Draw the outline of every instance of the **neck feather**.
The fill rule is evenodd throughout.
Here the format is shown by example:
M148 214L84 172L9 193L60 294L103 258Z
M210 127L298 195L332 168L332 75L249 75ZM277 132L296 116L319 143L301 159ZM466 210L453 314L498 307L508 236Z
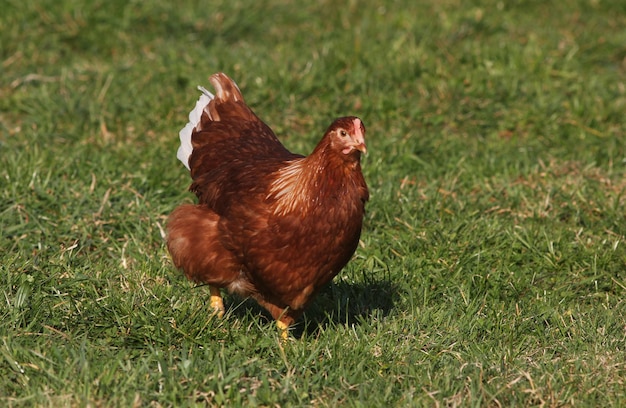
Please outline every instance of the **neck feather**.
M294 212L307 213L322 201L332 196L336 196L338 192L345 188L350 179L350 173L357 171L355 167L359 165L358 160L352 161L347 161L329 149L316 149L310 156L293 160L289 162L276 173L276 177L270 185L269 192L266 198L275 200L274 214L284 215Z

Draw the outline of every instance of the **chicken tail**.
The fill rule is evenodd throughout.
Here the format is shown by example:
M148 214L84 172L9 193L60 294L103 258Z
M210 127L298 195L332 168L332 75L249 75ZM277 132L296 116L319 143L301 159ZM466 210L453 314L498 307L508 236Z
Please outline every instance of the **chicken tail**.
M203 126L202 117L206 113L209 123L223 120L226 117L235 117L246 120L256 119L251 110L246 106L240 90L237 85L233 80L223 73L215 73L208 79L216 90L216 94L214 95L202 86L197 87L202 93L195 106L189 115L189 121L183 129L179 132L179 136L181 144L177 153L177 157L190 171L189 158L193 151L192 138L193 131L201 131Z

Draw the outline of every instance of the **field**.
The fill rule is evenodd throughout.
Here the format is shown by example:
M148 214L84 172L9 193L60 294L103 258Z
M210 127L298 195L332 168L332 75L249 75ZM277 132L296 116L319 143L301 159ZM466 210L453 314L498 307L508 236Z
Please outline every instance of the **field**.
M376 6L362 0L301 3L292 0L154 1L4 0L0 20L0 403L5 407L256 406L373 407L402 406L626 406L626 3L612 0L481 2L388 0ZM367 127L368 154L362 164L371 191L360 248L348 266L318 298L295 328L293 339L283 343L271 321L255 303L229 295L224 320L208 316L208 288L189 283L172 265L162 239L167 216L180 203L193 201L186 169L175 159L179 132L209 75L222 70L236 79L248 103L292 151L309 154L335 116L359 115Z

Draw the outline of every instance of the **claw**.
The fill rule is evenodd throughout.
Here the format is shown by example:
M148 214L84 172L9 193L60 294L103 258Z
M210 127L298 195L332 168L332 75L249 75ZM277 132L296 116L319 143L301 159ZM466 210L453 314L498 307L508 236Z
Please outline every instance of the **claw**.
M278 329L280 333L281 339L281 340L285 341L288 340L289 336L289 326L283 322L277 319L276 324Z

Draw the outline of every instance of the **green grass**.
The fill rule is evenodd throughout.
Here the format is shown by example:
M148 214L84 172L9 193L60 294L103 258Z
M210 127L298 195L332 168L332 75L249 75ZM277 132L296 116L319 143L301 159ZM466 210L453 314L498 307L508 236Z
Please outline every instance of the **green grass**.
M24 1L6 0L0 20L0 406L189 406L194 405L331 406L626 406L626 6L620 1L513 2L391 1L372 8L366 1L299 3L287 0L190 2L155 1L150 2L54 0ZM191 285L170 264L161 233L166 219L176 205L191 201L188 173L176 159L177 135L197 97L196 85L222 70L237 80L251 106L294 152L309 153L334 117L356 113L366 122L369 153L362 166L371 191L362 242L353 260L316 301L296 328L297 339L282 345L274 327L254 303L228 296L226 318L218 321L207 315L208 290Z

